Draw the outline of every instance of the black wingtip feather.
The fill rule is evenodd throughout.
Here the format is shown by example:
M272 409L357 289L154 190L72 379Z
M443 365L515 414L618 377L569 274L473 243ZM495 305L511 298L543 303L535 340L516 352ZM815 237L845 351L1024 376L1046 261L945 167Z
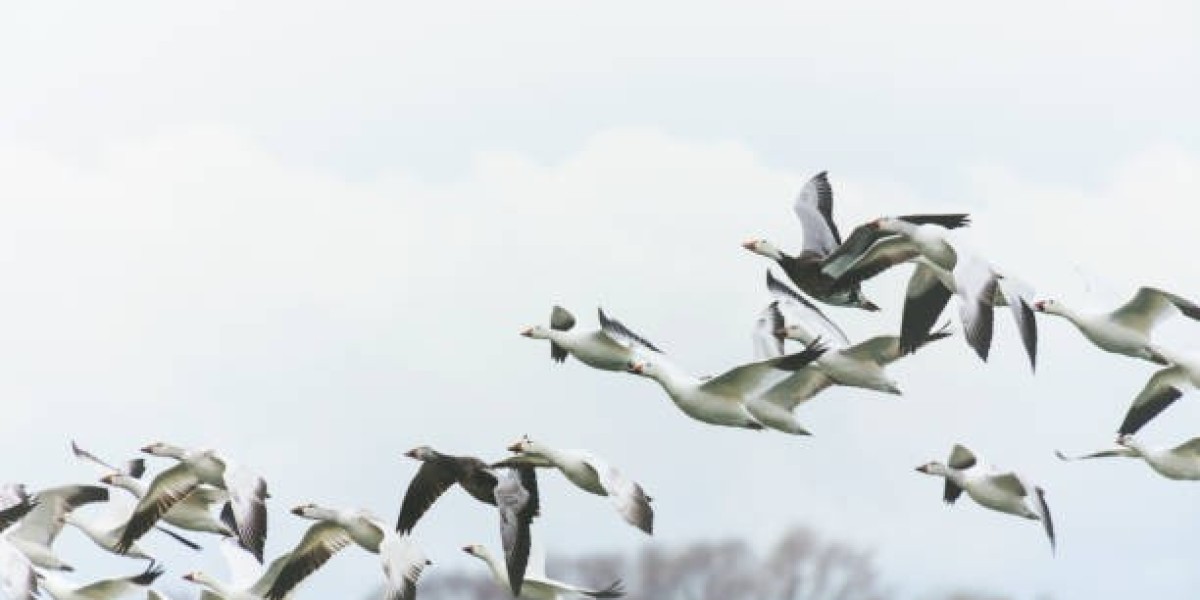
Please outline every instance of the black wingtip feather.
M607 587L601 590L586 592L583 593L590 597L599 599L614 598L618 598L623 597L625 593L622 581L620 580L616 580Z
M1138 406L1131 406L1118 430L1118 435L1132 435L1182 396L1182 391L1174 387L1170 387Z
M130 582L136 585L143 586L149 586L160 576L166 571L163 568L152 562L145 572L129 579Z

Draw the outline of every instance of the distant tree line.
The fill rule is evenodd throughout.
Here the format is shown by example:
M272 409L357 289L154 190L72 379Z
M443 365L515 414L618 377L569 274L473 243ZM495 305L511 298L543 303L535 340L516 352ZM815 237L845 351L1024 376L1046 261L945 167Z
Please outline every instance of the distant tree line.
M576 585L603 587L618 579L624 581L627 600L892 600L902 597L883 581L871 553L834 540L823 539L809 528L798 527L791 530L765 554L759 555L743 541L732 540L699 542L676 549L648 548L631 555L610 553L588 554L575 557L551 557L547 569L549 577ZM427 571L418 588L418 597L424 600L511 600L511 596L493 581L487 569L481 564L477 570L464 572ZM920 600L1005 600L1005 596L967 592L955 592L921 596ZM377 591L366 598L376 600L382 596Z

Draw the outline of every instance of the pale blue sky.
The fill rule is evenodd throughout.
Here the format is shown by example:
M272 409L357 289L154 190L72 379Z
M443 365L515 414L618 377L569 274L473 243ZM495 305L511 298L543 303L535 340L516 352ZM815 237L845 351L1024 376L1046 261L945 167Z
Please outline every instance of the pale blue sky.
M896 366L903 399L835 389L802 410L813 439L715 429L686 420L650 382L548 361L546 348L516 335L561 302L590 327L598 303L700 373L750 358L749 327L767 297L760 284L766 263L737 246L745 238L767 236L792 249L802 242L788 204L800 184L817 170L830 170L842 228L881 214L962 207L975 214L974 245L1045 293L1084 305L1116 302L1145 282L1200 299L1200 266L1187 261L1200 191L1200 56L1197 7L1185 2L1010 3L982 8L955 2L724 5L615 3L569 8L554 2L462 5L213 2L185 7L146 2L117 8L86 3L5 7L0 14L0 320L0 390L9 408L0 430L11 446L4 477L42 485L93 476L65 454L71 437L114 457L157 439L223 448L268 475L275 498L269 553L285 551L302 529L285 508L308 501L367 506L391 519L414 466L399 453L417 444L493 456L522 432L602 454L640 480L657 500L659 544L743 534L764 545L793 521L875 548L884 570L908 591L976 584L1024 596L1191 598L1196 585L1197 486L1157 479L1139 464L1061 464L1050 453L1102 447L1152 367L1094 351L1063 322L1043 320L1042 367L1031 377L1006 319L1001 319L992 364L980 365L957 337ZM1052 558L1036 525L964 504L943 508L938 483L911 471L958 440L1044 483L1060 529L1060 554ZM598 500L547 476L543 534L551 551L639 548L646 541ZM448 495L416 532L441 570L480 568L457 549L469 541L497 545L493 516L462 497ZM876 316L831 311L855 337L896 328L905 273L896 272L868 286L886 310ZM326 597L346 577L369 589L379 573L372 559L350 550L314 577L300 598ZM1189 397L1144 431L1145 440L1166 445L1200 434L1200 407ZM174 576L209 563L160 545ZM1187 350L1200 324L1172 322L1164 338ZM90 549L68 534L67 551L90 557ZM115 559L97 562L96 575L121 569Z

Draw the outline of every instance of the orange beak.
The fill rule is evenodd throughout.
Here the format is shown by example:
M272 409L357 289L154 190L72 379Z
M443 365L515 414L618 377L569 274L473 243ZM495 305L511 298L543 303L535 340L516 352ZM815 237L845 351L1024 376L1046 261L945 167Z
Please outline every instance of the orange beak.
M525 337L532 337L533 329L533 327L527 327L521 331L520 334L521 335Z
M744 249L752 251L756 248L757 244L757 240L749 240L742 243L741 245Z

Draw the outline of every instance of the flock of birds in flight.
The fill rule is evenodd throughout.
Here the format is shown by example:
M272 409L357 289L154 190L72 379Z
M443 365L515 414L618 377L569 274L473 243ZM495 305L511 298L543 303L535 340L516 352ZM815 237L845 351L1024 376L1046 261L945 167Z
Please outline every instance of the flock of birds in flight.
M900 395L900 386L887 374L887 365L951 334L937 322L952 297L957 297L965 341L984 362L991 348L995 307L1009 307L1032 368L1037 360L1037 313L1064 317L1098 348L1163 365L1136 396L1117 430L1117 446L1064 460L1121 456L1141 458L1163 477L1200 480L1200 437L1171 448L1147 448L1132 435L1181 396L1186 386L1200 387L1200 364L1151 341L1153 327L1175 313L1200 321L1200 305L1166 291L1142 286L1127 303L1106 314L1080 314L1053 300L1033 301L1029 288L963 246L950 232L970 225L967 214L922 214L880 218L857 227L844 242L832 217L833 193L824 171L808 181L793 204L805 234L801 253L790 256L766 240L750 240L742 246L777 263L796 290L767 270L770 301L754 323L755 360L713 376L696 376L670 361L658 347L600 309L598 329L580 330L572 313L555 305L548 326L528 326L521 335L549 341L551 358L561 363L571 356L594 369L630 373L656 381L684 414L706 424L809 435L794 415L796 407L834 384ZM405 455L422 463L406 489L395 526L365 510L330 508L310 503L293 507L292 514L314 522L292 549L264 565L268 495L266 480L216 451L155 443L142 448L143 453L176 461L144 483L145 460L137 457L116 467L72 443L73 455L104 470L100 485L74 484L28 492L23 484L0 485L0 587L11 600L31 600L44 591L56 600L112 600L124 597L167 598L151 587L164 570L137 542L154 529L195 550L201 547L174 529L218 536L231 574L228 581L197 571L183 577L201 587L201 600L278 600L291 597L298 586L340 551L352 545L380 556L386 600L414 600L418 580L430 560L408 535L441 495L455 485L499 515L503 559L475 543L462 549L485 563L495 581L518 599L550 600L575 596L616 599L624 594L620 580L595 590L549 579L530 531L540 505L536 469L555 469L582 490L609 498L622 519L650 536L655 512L643 487L590 451L558 449L524 436L507 448L511 456L491 463L473 457L449 455L421 445ZM984 507L1041 522L1053 548L1056 539L1044 489L1019 474L991 466L964 445L954 445L946 463L932 461L916 469L944 479L944 502L954 503L963 492ZM916 265L907 285L899 335L880 335L855 343L814 303L871 311L880 309L862 293L863 282L904 262ZM60 574L75 569L52 549L55 540L66 524L77 528L105 552L148 561L148 567L135 575L78 585ZM110 488L124 489L137 503L103 521L74 512L83 506L109 503ZM788 340L803 348L789 353Z

